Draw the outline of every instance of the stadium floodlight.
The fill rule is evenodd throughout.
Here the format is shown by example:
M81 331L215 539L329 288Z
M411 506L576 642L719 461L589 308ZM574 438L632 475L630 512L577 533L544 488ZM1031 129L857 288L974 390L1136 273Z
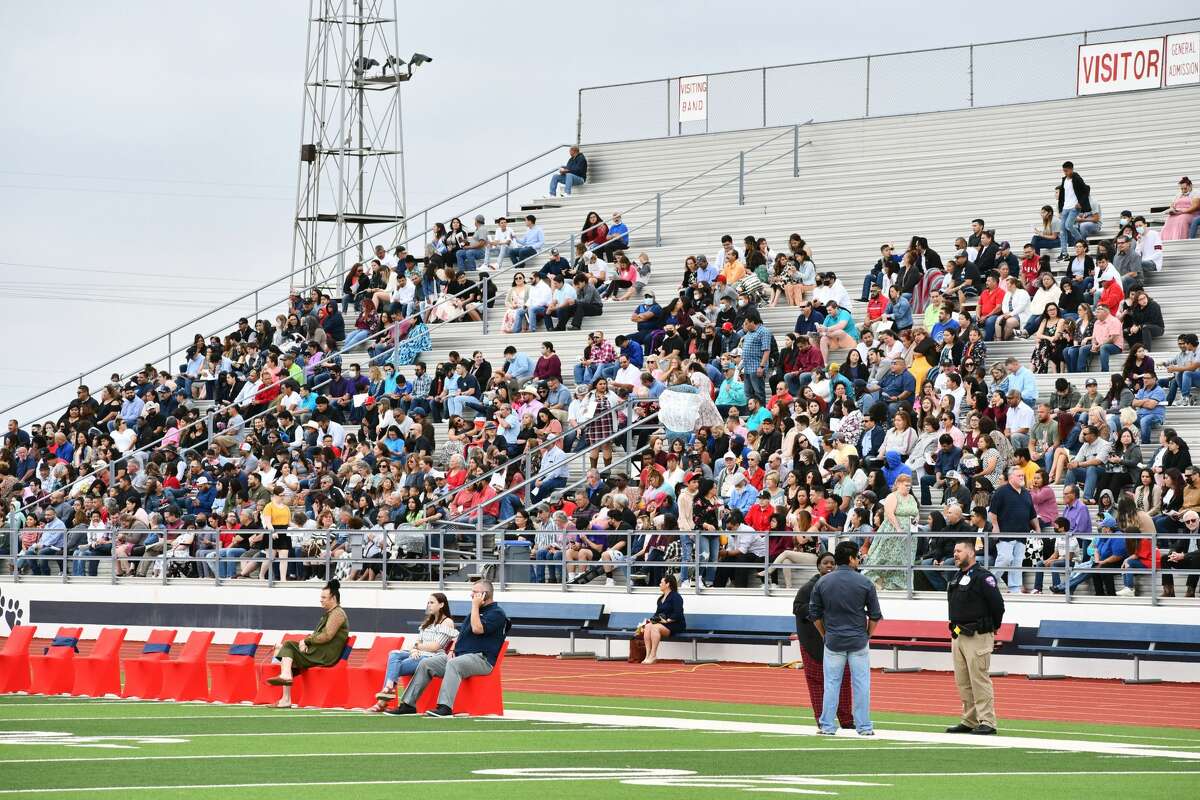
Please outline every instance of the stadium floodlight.
M353 61L354 70L356 75L361 76L374 67L380 66L378 61L368 56L361 56Z
M424 63L431 63L434 58L418 52L412 55L409 62L410 70Z
M386 75L389 69L398 74L400 67L405 66L406 62L402 59L396 56L388 56L382 68L382 74Z

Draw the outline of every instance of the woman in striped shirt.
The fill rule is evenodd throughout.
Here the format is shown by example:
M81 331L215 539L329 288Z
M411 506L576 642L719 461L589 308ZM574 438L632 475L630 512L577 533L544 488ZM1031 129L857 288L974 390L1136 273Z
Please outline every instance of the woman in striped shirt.
M389 655L383 688L377 695L377 703L368 709L366 713L381 713L397 695L396 686L401 676L414 674L421 659L448 651L458 632L450 612L449 601L443 593L437 592L430 595L426 605L426 616L420 626L417 637L409 650L394 650Z

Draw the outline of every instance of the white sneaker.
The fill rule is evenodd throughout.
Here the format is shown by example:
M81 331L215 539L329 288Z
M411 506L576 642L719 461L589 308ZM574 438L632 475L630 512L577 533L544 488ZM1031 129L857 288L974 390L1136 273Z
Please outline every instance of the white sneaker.
M1136 596L1136 591L1131 587L1123 587L1116 592L1116 596L1127 597L1132 597Z
M679 583L679 587L681 590L691 588L691 580L686 580Z
M610 577L605 580L605 587L613 587L616 585L614 579Z

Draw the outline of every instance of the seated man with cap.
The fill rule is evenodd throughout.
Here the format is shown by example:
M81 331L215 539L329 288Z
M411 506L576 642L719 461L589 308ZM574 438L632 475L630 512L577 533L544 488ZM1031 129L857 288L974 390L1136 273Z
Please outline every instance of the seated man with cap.
M663 315L663 309L656 301L655 293L648 289L643 292L643 299L631 316L631 320L637 324L637 332L628 336L644 347L655 330L660 328L660 319Z

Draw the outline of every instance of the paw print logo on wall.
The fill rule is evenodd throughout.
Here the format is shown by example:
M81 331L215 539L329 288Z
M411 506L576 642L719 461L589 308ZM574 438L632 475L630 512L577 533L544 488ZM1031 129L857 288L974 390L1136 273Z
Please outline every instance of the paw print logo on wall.
M13 628L26 622L24 609L18 599L0 590L0 635L7 635Z

